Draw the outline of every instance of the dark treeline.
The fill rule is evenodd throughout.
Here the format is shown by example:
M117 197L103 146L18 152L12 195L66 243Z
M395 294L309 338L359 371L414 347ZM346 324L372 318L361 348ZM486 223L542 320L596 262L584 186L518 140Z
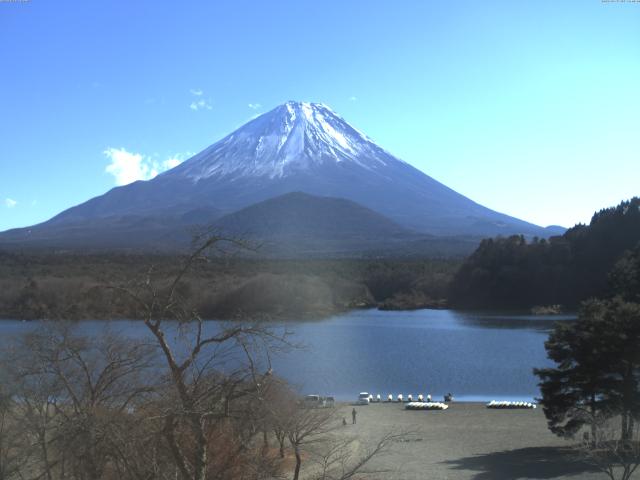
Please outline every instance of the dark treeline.
M469 308L529 308L539 305L562 305L567 308L576 308L580 302L589 298L610 296L613 283L634 280L625 278L628 263L636 259L640 241L640 198L634 198L615 207L604 209L596 213L588 226L580 224L570 229L563 236L527 241L521 236L484 240L478 248L463 264L455 276L451 286L450 299L454 305Z
M413 308L444 305L449 283L460 264L460 260L426 259L402 260L383 259L295 260L278 260L233 258L211 258L195 265L180 285L185 296L193 307L206 318L234 318L250 316L296 318L316 317L356 308L376 307L387 308ZM0 252L0 318L27 319L49 318L82 319L140 318L140 314L131 300L109 286L150 275L160 286L175 274L176 256L107 254L84 255L74 254L24 254Z

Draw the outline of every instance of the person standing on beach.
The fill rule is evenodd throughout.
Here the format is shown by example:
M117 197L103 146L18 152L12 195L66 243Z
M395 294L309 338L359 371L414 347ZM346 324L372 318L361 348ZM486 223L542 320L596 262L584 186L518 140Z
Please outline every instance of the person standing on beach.
M356 424L356 417L357 413L355 408L353 408L352 411L352 424Z

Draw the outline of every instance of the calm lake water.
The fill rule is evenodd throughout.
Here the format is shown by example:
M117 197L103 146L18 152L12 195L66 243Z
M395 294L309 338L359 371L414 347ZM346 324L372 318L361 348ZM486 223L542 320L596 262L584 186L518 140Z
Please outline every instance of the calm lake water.
M541 316L476 313L447 310L390 311L360 310L318 321L288 323L288 328L294 332L292 339L305 347L274 357L273 362L274 373L287 379L299 388L301 392L335 396L342 400L353 400L361 390L376 394L429 394L440 400L445 392L452 392L458 401L485 401L495 399L530 400L539 395L532 367L548 366L543 342L556 321L571 321L575 316ZM39 322L1 321L0 334L5 340L18 333L34 328ZM139 337L148 335L143 324L133 321L110 322L114 329L128 336ZM83 331L97 334L105 326L103 321L86 321L81 323Z

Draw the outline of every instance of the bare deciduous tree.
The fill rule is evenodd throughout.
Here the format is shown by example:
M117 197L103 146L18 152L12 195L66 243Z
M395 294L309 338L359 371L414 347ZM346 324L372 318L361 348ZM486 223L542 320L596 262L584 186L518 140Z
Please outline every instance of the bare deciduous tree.
M354 438L345 438L341 436L333 436L320 443L318 448L311 450L311 460L319 467L317 474L310 476L314 480L349 480L363 475L367 476L378 474L388 473L389 469L377 468L368 468L371 461L375 458L387 453L394 442L404 441L410 438L411 434L407 432L397 433L389 433L384 435L373 444L365 444L358 448L360 441Z
M336 419L333 409L324 409L308 408L298 403L294 411L288 413L288 419L285 428L288 440L294 452L295 458L295 467L293 476L293 480L298 480L302 463L302 458L303 450L313 445L327 440L326 434L333 428L332 422Z
M577 448L579 458L583 461L594 466L605 474L612 480L629 480L640 465L640 429L637 425L631 430L626 431L623 439L621 433L621 426L615 416L603 416L593 420L590 426L591 435L585 435L582 443Z
M122 292L134 299L141 311L144 324L157 342L168 371L168 382L173 401L164 405L162 432L181 477L185 479L204 480L208 475L217 476L229 468L230 460L248 448L248 443L257 431L254 427L241 429L243 435L235 435L236 451L232 456L230 451L225 454L226 462L210 473L212 456L220 458L211 439L210 431L221 432L230 429L230 423L247 419L254 405L244 399L259 398L270 374L268 363L269 353L281 340L258 322L246 323L215 323L208 328L197 312L189 308L180 291L184 277L197 262L206 260L206 252L229 240L215 236L207 236L188 257L169 285L162 289L154 284L151 270L144 283L117 288ZM250 407L239 414L234 413L234 407L239 404ZM169 335L175 335L179 341L172 342ZM267 365L257 359L267 359Z
M15 405L11 414L25 429L27 440L37 447L31 454L30 469L47 479L60 478L102 478L122 457L114 440L122 436L118 428L129 430L132 410L143 397L153 391L153 385L145 381L152 366L153 350L147 345L106 332L98 338L89 338L76 334L68 324L50 324L22 338L5 360L11 367L6 374L13 380Z
M23 449L29 446L22 441L19 434L20 426L15 422L15 418L12 414L15 408L15 403L12 397L11 393L0 391L0 480L13 478L19 473L25 462L25 456L21 454Z

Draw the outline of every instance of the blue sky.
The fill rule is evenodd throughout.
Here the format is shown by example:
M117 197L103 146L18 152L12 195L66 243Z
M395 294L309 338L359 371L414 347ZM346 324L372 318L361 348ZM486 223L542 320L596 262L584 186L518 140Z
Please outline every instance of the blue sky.
M491 208L543 225L588 222L593 212L640 193L640 3L582 1L412 1L188 1L0 1L0 230L33 224L135 178L148 178L210 145L252 117L288 100L324 102L392 153L463 194Z

